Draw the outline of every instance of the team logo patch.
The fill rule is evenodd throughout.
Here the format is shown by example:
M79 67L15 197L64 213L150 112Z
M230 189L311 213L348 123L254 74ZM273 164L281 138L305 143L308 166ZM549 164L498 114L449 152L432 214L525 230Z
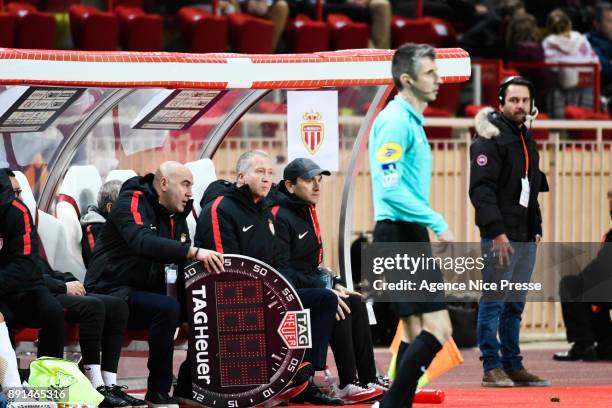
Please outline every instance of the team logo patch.
M387 163L381 166L383 173L383 187L389 187L397 185L399 182L399 174L397 170L397 162Z
M305 112L302 116L303 121L300 126L301 139L305 147L310 152L313 156L322 144L324 136L324 125L322 119L322 115L318 112Z
M402 154L402 147L397 143L384 143L378 150L376 154L376 159L381 163L386 163L397 162L401 158Z
M488 162L488 159L486 155L484 154L480 154L480 155L476 157L476 164L481 167L485 166Z

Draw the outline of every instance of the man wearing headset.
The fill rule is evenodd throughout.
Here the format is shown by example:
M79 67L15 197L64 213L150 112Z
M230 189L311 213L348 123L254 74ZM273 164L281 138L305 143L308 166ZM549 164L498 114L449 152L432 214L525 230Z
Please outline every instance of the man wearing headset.
M525 123L532 120L537 113L534 102L534 86L529 80L519 76L507 78L499 87L499 112L494 112L492 108L483 109L476 117L476 136L470 148L471 169L469 195L475 210L476 225L480 228L482 252L486 262L482 273L484 282L498 282L502 279L529 283L535 262L536 246L542 235L542 217L537 199L539 192L549 191L546 177L539 167L539 157L536 145ZM526 291L484 293L479 306L477 335L484 371L482 387L542 386L551 385L548 381L530 373L523 367L519 344L520 322L525 303Z

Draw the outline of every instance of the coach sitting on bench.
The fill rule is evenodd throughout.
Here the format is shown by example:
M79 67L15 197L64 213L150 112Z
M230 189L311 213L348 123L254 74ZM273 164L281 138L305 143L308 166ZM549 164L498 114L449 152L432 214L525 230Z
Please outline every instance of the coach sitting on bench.
M205 248L211 248L223 253L241 254L258 259L274 267L289 280L292 274L289 269L287 254L283 254L275 243L273 215L270 210L271 204L266 198L272 186L273 174L272 161L266 152L257 150L247 152L240 156L237 165L237 183L220 180L211 183L205 192L202 201L202 213L198 220L195 238L195 243ZM311 309L312 337L313 347L306 351L304 361L311 363L314 370L324 370L330 336L333 327L338 300L337 295L326 289L309 289L298 289L297 293L305 307ZM307 401L321 405L343 405L343 400L326 396L311 382L302 394Z
M181 272L183 262L195 259L203 262L206 269L211 272L222 272L223 260L219 253L195 247L191 245L186 219L192 207L192 193L193 177L189 169L177 162L166 162L161 164L154 174L133 177L125 182L101 232L85 280L85 287L89 292L113 295L126 300L129 308L128 329L148 329L149 356L148 363L149 373L146 400L150 407L162 406L170 408L178 408L178 403L168 395L172 384L173 342L175 330L180 321L181 311L179 300L166 294L167 283L178 288L184 287ZM178 298L182 295L179 289Z
M38 336L38 356L63 357L64 331L64 314L62 306L45 287L41 273L37 266L38 258L38 240L32 217L27 207L21 200L21 192L14 173L8 169L0 169L0 311L6 320L9 331L16 327L40 328Z

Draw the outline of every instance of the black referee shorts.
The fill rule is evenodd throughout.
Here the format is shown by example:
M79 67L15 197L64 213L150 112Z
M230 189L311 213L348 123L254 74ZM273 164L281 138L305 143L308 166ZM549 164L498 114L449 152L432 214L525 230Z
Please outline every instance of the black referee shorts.
M398 221L382 220L376 223L373 236L375 242L430 242L427 229L421 225L416 223ZM395 302L391 304L391 308L399 317L403 317L420 314L428 313L446 309L446 304L443 302ZM439 271L436 272L440 275L435 278L442 282L442 277ZM429 248L429 253L424 255L431 256L431 248Z

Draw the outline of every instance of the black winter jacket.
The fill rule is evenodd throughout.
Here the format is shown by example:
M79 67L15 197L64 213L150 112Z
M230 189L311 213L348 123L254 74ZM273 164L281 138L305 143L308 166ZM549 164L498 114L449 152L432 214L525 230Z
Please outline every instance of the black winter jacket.
M82 216L80 221L82 230L82 238L81 242L82 256L85 266L88 267L95 247L96 241L106 221L105 216L100 213L95 206L90 206L86 214Z
M217 180L209 185L205 192L201 201L202 211L198 220L194 241L196 246L217 251L221 253L245 255L259 260L268 264L278 270L285 278L289 279L288 262L287 255L282 253L274 238L276 228L271 210L271 202L266 198L258 203L254 204L248 184L237 188L234 183L223 180Z
M181 271L191 244L186 219L192 207L191 199L182 213L171 215L159 202L159 197L152 185L154 174L148 174L143 177L137 176L127 180L122 186L120 193L97 240L91 262L85 277L85 286L88 292L110 294L126 299L133 289L165 293L165 279L164 264L176 263Z
M319 268L319 252L322 248L316 233L313 221L310 214L310 205L293 194L289 193L281 182L269 195L274 204L272 213L275 213L276 240L282 252L288 254L290 270L290 279L296 288L321 288L325 287L324 281L320 278Z
M68 272L62 272L53 270L47 261L39 258L38 262L44 281L45 285L50 292L55 295L62 294L66 294L67 290L66 283L75 281L79 281L72 273Z
M37 265L38 255L38 238L32 218L26 205L14 196L13 188L9 178L4 171L0 171L0 300L18 299L22 293L35 286L44 286L42 277Z
M508 120L500 113L489 108L479 112L476 118L476 137L470 147L471 168L469 194L476 211L476 223L480 229L481 238L493 238L502 233L506 234L510 240L522 242L533 241L536 234L542 234L542 220L538 198L538 194L549 190L545 174L539 169L539 156L535 142L524 125L519 128ZM520 134L524 137L528 152L529 162L528 176L530 188L530 194L527 208L519 204L522 187L521 180L525 175L525 156Z

